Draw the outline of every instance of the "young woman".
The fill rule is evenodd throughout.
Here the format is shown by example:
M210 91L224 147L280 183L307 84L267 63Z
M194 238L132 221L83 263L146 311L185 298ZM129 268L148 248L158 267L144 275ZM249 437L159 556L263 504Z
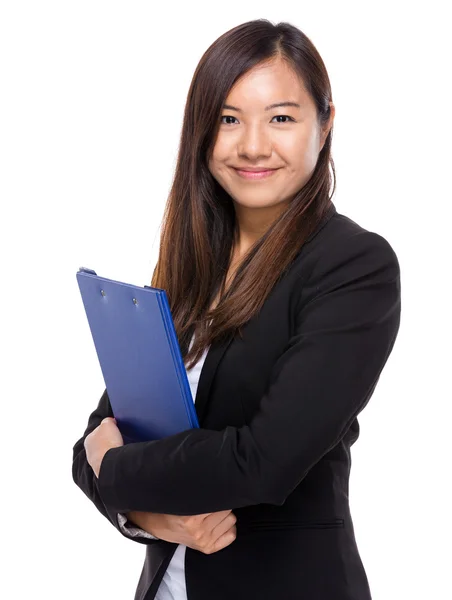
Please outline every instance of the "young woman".
M134 600L237 600L266 599L367 600L372 597L358 550L349 505L350 448L359 436L358 414L368 403L397 337L401 311L399 262L389 242L338 212L331 200L336 184L331 150L332 128L335 111L328 76L323 61L309 39L291 24L258 20L245 23L222 35L204 54L195 72L188 95L174 183L167 204L158 262L150 284L167 292L201 427L158 440L124 445L105 389L84 433L74 446L73 479L99 510L125 536L146 546L146 557Z

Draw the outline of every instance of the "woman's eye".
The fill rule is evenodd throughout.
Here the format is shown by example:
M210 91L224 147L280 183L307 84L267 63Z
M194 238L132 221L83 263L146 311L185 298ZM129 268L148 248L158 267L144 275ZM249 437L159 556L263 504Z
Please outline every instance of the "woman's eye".
M222 119L235 119L235 117L227 115L223 116L222 115ZM229 122L227 123L222 122L225 124L230 124Z
M278 115L272 118L274 119L281 118L286 118L290 120L291 121L295 121L296 120L287 115ZM230 115L225 115L220 118L224 119L236 119L236 118ZM221 121L224 124L233 124L235 123ZM288 121L277 121L280 123L285 123L290 122Z
M291 117L287 115L278 115L273 118L281 118L279 117L290 119L288 120L293 121L295 120ZM286 123L290 121L279 121L281 124L281 122Z

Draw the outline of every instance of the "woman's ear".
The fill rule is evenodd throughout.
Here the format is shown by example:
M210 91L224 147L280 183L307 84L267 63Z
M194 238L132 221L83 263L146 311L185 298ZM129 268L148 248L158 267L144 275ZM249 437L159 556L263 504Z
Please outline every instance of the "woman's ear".
M334 102L329 102L330 108L330 117L327 123L322 127L320 140L320 144L319 153L323 148L324 144L331 128L333 124L335 115L335 107L333 103Z

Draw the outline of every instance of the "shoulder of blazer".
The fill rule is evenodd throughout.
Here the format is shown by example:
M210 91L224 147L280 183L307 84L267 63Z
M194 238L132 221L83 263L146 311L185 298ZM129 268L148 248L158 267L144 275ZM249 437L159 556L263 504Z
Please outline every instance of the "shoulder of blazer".
M362 240L365 245L370 244L378 247L380 251L391 257L398 265L398 259L393 247L386 238L376 232L367 229L360 225L355 221L343 214L336 211L333 204L332 209L321 222L319 226L316 230L308 239L302 247L294 262L304 263L308 254L313 254L309 262L316 262L317 259L328 260L329 257L334 260L334 254L343 248L352 247L358 248ZM362 236L362 239L354 239L356 236Z
M391 281L400 278L400 266L396 253L388 240L378 233L366 229L350 218L333 210L333 214L320 226L303 246L291 266L291 279L296 300L293 306L296 313L304 303L316 297L327 289L336 289L362 276L374 281ZM398 285L400 294L400 283Z

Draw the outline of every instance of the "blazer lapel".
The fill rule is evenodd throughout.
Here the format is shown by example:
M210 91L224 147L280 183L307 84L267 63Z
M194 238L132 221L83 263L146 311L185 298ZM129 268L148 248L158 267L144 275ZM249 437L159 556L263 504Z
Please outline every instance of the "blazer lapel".
M223 357L233 338L230 334L227 338L224 338L220 341L217 340L213 342L208 351L200 374L195 401L195 407L200 427L206 416L208 407L210 400L210 391L216 372ZM332 202L328 209L314 232L307 238L306 243L313 238L333 215L336 211L335 206Z
M213 342L208 351L203 365L201 371L199 379L195 402L195 407L199 423L201 425L207 413L207 410L210 399L210 389L218 367L223 356L232 341L233 337L229 336L221 341L217 340Z

